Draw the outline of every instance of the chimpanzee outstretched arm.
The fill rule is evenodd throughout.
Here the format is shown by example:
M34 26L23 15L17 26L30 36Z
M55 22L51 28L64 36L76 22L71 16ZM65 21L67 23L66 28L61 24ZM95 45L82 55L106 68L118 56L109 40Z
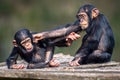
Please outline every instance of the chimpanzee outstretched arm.
M38 33L37 35L42 35L42 38L51 38L62 37L67 35L71 33L72 32L76 32L76 33L81 31L81 27L79 25L79 21L78 20L73 23L75 24L68 24L64 26L56 27L58 28L54 29L51 30Z
M13 64L16 64L16 61L18 57L17 51L18 53L18 51L16 47L14 47L10 55L6 61L6 63L9 69L11 69Z

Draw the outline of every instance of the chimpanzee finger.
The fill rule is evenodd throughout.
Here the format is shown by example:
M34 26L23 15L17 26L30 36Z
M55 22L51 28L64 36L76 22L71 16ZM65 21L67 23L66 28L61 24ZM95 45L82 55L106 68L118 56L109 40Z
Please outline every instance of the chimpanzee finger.
M20 65L20 69L22 69L26 67L24 65Z
M78 34L73 34L77 37L75 38L79 38L82 37Z
M80 65L76 60L75 65L75 66L79 66Z
M60 66L60 63L55 63L55 67L56 67Z
M71 66L75 65L74 64L73 60L72 62L69 62L70 67Z
M76 66L76 62L74 60L73 65L74 66Z

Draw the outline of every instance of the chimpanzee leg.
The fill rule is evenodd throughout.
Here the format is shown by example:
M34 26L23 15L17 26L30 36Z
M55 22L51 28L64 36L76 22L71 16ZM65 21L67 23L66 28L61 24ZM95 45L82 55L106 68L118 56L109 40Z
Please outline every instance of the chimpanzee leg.
M88 55L87 60L85 62L86 64L91 63L100 63L109 62L111 58L111 54L106 52L104 52L100 50L95 50L92 54Z

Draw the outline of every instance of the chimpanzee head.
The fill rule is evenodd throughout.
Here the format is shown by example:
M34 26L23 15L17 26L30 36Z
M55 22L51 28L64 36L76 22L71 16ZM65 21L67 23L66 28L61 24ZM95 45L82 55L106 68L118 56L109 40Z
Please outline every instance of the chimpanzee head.
M33 51L34 46L33 45L33 39L32 35L28 29L22 29L18 31L15 33L14 39L14 43L16 43L17 47L19 47L24 53Z
M97 8L90 4L86 4L86 5L81 6L79 10L78 11L76 16L79 21L79 23L82 29L87 29L91 24L92 20L98 16L99 14L99 10Z

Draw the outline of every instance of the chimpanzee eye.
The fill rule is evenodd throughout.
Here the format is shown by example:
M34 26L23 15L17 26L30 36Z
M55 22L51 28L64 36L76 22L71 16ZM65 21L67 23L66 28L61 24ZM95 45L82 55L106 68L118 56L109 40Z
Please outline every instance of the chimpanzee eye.
M24 43L31 43L31 39L27 39Z
M81 19L81 15L80 15L75 16L79 19L80 17Z
M86 15L85 13L83 16L84 18L88 16Z
M79 15L79 19L84 18L84 15Z
M31 39L29 39L25 42L31 42Z
M26 42L22 42L21 45L25 45Z
M31 39L29 38L26 39L20 43L23 45L25 45L27 43L31 43Z

